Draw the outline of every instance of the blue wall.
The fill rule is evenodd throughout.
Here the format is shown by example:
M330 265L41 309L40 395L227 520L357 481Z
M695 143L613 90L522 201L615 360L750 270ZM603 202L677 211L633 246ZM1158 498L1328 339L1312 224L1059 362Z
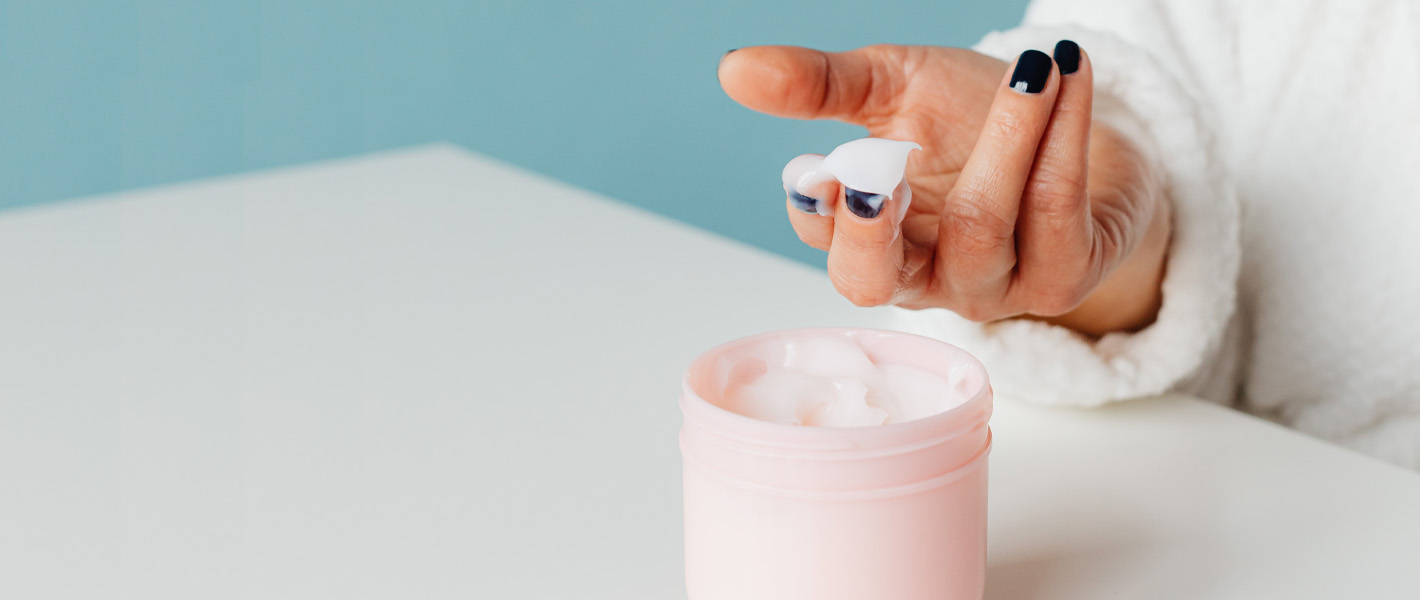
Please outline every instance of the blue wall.
M721 54L732 47L783 42L838 50L879 42L969 45L988 30L1009 27L1019 20L1025 1L946 0L680 3L633 0L601 2L545 2L313 0L0 0L0 208L445 140L812 263L823 262L818 252L800 247L783 217L777 174L784 161L801 152L825 150L859 133L842 124L782 122L739 108L720 92L713 73Z

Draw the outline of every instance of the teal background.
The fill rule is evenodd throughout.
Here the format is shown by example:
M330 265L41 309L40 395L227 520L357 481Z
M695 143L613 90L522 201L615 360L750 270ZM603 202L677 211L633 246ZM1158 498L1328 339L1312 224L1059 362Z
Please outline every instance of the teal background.
M801 246L784 220L777 173L786 160L802 152L825 151L861 132L840 124L781 121L741 109L720 92L713 72L722 53L732 48L776 42L840 50L880 42L969 45L987 31L1010 27L1019 20L1026 1L915 0L675 3L645 0L605 2L113 0L0 0L0 209L105 192L337 157L436 141L450 141L503 160L811 263L822 264L821 253Z

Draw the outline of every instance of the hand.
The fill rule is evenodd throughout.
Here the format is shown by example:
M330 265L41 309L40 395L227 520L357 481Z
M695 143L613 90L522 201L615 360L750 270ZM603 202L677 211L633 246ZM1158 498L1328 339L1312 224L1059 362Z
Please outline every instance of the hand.
M840 53L826 53L798 47L758 47L736 50L722 59L718 74L727 95L749 108L777 116L807 119L834 119L866 127L872 136L917 142L924 148L910 157L905 178L913 199L900 223L889 206L870 219L847 210L842 186L834 184L832 217L809 214L786 202L792 227L806 244L828 251L829 276L840 293L859 306L895 304L908 308L947 308L978 322L1022 316L1043 319L1092 335L1140 329L1153 321L1163 298L1160 290L1170 230L1169 208L1147 160L1118 131L1092 120L1092 72L1088 56L1078 51L1078 70L1064 76L1050 58L1036 52L1016 79L1026 79L1030 91L1011 89L1015 66L962 48L882 45Z

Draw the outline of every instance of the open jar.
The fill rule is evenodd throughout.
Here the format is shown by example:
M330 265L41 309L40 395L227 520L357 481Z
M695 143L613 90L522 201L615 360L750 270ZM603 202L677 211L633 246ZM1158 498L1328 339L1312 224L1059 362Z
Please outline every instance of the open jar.
M700 356L686 372L680 404L684 416L680 439L683 458L686 582L690 600L979 600L984 590L986 548L987 460L992 440L988 424L993 396L984 366L964 351L943 342L904 333L862 329L809 329L767 333L727 343ZM943 412L883 425L828 427L767 422L736 413L726 392L757 367L767 344L808 337L844 338L855 343L874 365L906 365L949 379L962 400Z

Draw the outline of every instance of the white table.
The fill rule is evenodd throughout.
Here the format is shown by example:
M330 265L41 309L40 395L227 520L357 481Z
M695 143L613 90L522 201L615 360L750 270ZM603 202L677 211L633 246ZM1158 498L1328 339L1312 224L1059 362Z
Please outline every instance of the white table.
M698 352L726 339L764 330L809 325L871 325L882 317L841 302L818 271L448 147L435 146L360 159L0 213L0 598L318 598L641 599L682 597L677 395L680 372ZM1420 477L1230 411L1185 398L1163 398L1091 412L998 405L992 470L989 599L1417 598L1420 591Z

